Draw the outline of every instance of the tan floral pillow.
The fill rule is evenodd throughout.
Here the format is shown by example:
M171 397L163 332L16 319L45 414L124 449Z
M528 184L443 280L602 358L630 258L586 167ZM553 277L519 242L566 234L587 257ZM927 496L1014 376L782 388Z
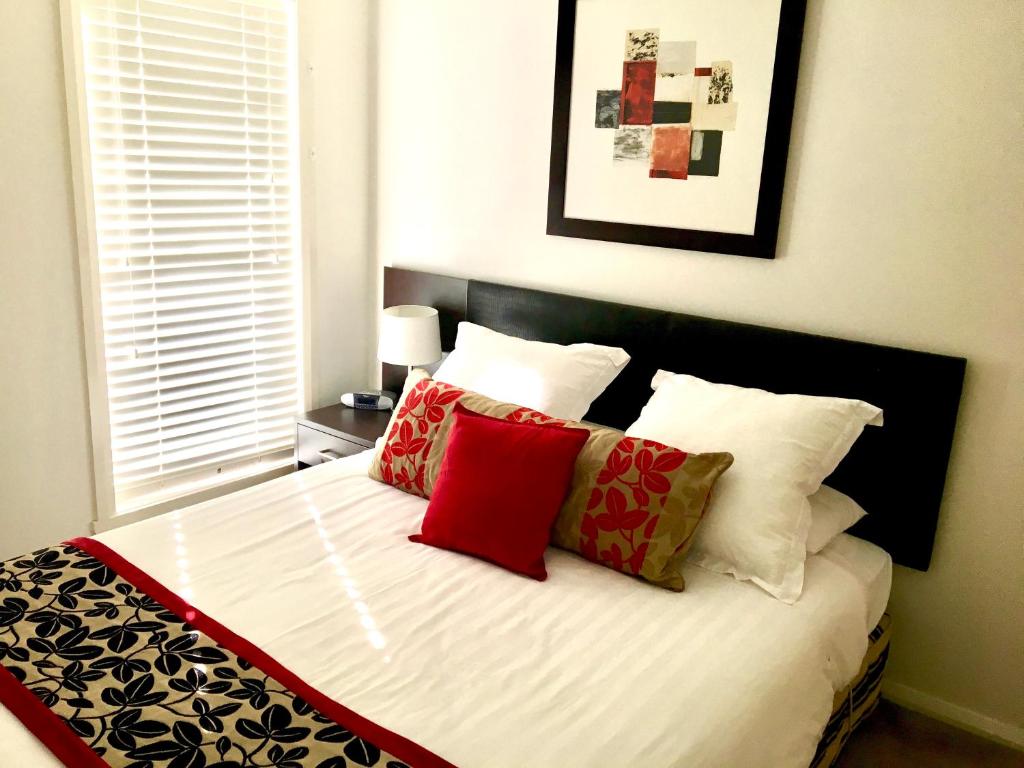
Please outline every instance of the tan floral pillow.
M653 441L629 437L613 429L555 419L526 408L500 402L430 379L423 371L413 371L391 421L386 439L374 457L369 476L417 495L430 497L440 467L456 401L476 412L513 421L553 423L586 428L592 434L577 459L571 491L554 524L551 543L620 572L635 575L660 586L677 591L684 589L681 567L699 523L706 510L715 481L734 461L730 453L689 454Z

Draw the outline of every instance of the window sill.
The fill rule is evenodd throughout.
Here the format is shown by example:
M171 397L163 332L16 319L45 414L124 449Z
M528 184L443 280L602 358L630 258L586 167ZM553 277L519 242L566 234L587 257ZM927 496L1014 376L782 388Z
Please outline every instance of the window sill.
M116 514L111 517L94 521L92 525L93 533L100 533L164 514L233 493L290 473L295 470L294 457L289 457L255 473L231 479L221 483L156 503L132 509Z

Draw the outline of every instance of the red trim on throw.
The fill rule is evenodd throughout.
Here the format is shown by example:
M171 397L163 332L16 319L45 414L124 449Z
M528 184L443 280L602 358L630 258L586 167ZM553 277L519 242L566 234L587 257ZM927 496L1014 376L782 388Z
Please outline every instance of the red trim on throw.
M415 768L455 768L452 764L419 745L372 722L315 689L259 648L192 606L150 576L102 543L92 539L83 537L69 540L65 543L79 548L106 564L121 577L148 595L195 628L273 678L325 715L379 748Z
M75 768L107 768L108 764L88 746L82 738L73 732L66 722L56 714L25 686L4 666L0 665L0 702L65 765ZM7 755L12 758L17 756Z

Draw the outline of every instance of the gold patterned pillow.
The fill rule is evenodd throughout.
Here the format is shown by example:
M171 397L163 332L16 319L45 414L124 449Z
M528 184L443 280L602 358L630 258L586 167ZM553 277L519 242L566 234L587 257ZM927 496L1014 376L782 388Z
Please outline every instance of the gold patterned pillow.
M681 567L698 526L708 506L714 482L734 461L730 453L690 454L653 441L627 437L614 429L555 419L529 409L498 401L430 379L423 371L413 371L390 422L386 438L373 459L369 476L411 493L429 498L440 469L456 401L479 413L518 422L551 423L586 428L591 435L577 458L571 490L554 524L551 543L620 572L635 575L664 588L680 591L685 587Z

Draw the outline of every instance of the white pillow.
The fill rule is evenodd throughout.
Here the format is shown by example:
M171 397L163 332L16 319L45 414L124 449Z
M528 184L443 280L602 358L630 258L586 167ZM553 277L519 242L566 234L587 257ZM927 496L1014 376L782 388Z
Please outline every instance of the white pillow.
M809 499L811 514L811 523L806 544L807 554L817 554L841 533L846 531L866 515L866 511L852 498L826 485L822 485Z
M775 394L762 390L712 383L691 376L659 372L654 381L656 391L626 434L655 440L693 452L728 451L736 457L732 468L719 479L709 511L696 534L689 560L711 570L733 574L739 580L750 580L784 602L794 603L802 591L804 563L811 518L809 498L840 462L867 424L881 424L881 409L861 401L838 398Z
M476 392L494 399L527 407L560 419L580 421L592 404L631 359L623 349L583 343L565 346L557 344L519 339L467 322L460 322L455 347L434 375L434 379Z

